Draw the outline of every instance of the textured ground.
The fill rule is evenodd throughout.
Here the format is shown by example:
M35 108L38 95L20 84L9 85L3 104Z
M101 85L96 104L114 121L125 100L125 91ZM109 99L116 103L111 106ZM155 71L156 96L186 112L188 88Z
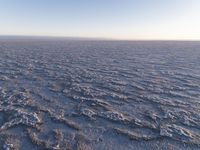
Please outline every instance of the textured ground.
M123 150L134 149L138 150L143 149L192 149L200 149L200 42L140 42L78 41L47 39L49 40L6 40L0 39L0 149L18 149L22 150L33 149L37 150L48 149L54 150L77 149L116 149Z

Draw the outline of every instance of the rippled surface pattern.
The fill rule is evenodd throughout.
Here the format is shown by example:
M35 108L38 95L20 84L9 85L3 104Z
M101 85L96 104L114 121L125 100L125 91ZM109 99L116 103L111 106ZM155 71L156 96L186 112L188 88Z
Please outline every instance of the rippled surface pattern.
M39 150L46 149L56 150L77 149L102 149L106 150L153 149L200 149L200 42L141 42L99 41L29 40L0 40L0 47L0 149L10 150L11 149L20 149L24 150L31 149Z

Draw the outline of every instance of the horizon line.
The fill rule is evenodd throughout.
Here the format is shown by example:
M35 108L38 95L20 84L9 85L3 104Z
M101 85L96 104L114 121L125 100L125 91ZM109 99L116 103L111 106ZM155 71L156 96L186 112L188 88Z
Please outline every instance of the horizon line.
M200 39L177 39L159 38L161 39L155 38L156 39L152 38L153 39L147 38L148 39L142 38L135 39L127 38L116 38L100 37L95 37L79 36L69 36L53 35L19 35L21 34L17 35L13 35L7 34L9 35L4 34L0 35L0 41L3 38L28 38L30 39L39 38L46 39L44 38L56 39L60 39L77 40L93 40L110 41L181 41L179 42L184 41L182 42L186 41L191 42L189 41L194 42L200 42Z

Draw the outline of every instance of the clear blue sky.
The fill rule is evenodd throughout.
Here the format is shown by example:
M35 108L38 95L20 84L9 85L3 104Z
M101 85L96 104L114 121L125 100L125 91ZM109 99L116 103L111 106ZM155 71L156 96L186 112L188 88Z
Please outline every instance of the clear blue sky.
M200 40L200 0L0 0L0 35L39 35L85 37L97 37L123 39L196 39Z

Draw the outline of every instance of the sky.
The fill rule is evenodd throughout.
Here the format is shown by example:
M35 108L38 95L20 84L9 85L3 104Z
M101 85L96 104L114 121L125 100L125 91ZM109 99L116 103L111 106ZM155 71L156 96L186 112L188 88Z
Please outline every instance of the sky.
M78 37L101 38L115 39L142 40L200 40L200 0L0 0L0 35L22 35L45 36L55 36Z

